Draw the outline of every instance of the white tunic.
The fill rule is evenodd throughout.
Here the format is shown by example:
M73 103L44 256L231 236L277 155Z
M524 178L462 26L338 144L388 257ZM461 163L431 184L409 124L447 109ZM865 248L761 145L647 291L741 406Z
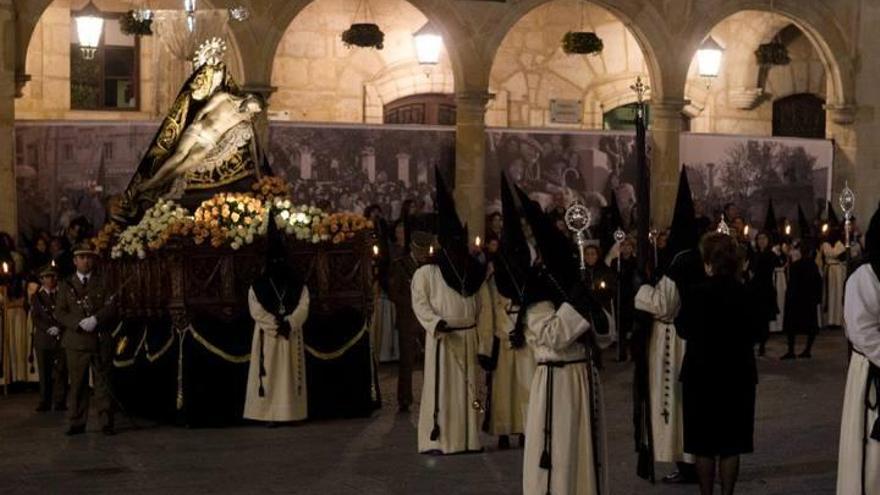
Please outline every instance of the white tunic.
M307 398L304 348L302 327L307 318L309 309L309 294L307 286L303 288L297 307L286 319L290 322L291 332L288 340L278 335L275 316L264 309L251 287L248 296L250 313L255 322L244 412L244 418L263 421L293 421L302 420L307 417ZM264 397L259 395L260 379L260 355L261 333L263 337L264 368L267 374L262 378L264 393Z
M776 316L775 320L770 322L770 332L782 332L784 327L784 312L788 279L787 270L786 266L774 268L773 280L776 293L776 300L779 311Z
M656 286L644 285L638 291L635 302L635 308L650 313L654 318L648 352L651 421L655 462L694 462L693 457L684 453L683 430L682 387L679 378L686 345L685 341L677 336L673 321L680 309L680 300L678 290L673 280L663 276Z
M876 404L880 397L876 397L872 390L868 393L868 372L870 363L880 367L880 281L870 265L866 264L857 269L846 284L845 310L846 333L855 350L851 358L846 385L841 425L837 491L838 495L860 495L862 491L862 466L865 465L865 495L880 495L880 442L870 438L871 430L878 416L878 409L866 410L864 394L869 393L871 402Z
M523 495L595 495L608 493L606 466L605 431L602 423L601 384L595 383L596 390L591 390L588 365L582 362L559 367L552 367L539 364L533 378L527 419L523 474ZM564 302L557 311L550 302L541 302L528 308L526 336L537 363L578 361L586 358L585 347L576 340L589 329L589 324L573 307ZM548 377L552 373L552 410L549 439L545 434L548 400ZM541 458L546 446L550 455L550 470L541 467ZM599 409L594 418L590 400L593 393L597 394ZM591 424L596 421L596 452L593 446ZM597 475L594 464L596 457L600 460L601 469Z
M825 273L825 309L823 321L826 326L843 326L843 294L846 277L846 267L837 257L846 251L845 246L839 240L833 247L827 242L823 243L821 247L821 253L826 266Z
M494 435L510 435L525 433L525 420L529 402L529 394L535 367L535 363L531 348L527 346L520 349L513 349L509 343L509 334L515 325L519 310L511 301L499 293L493 276L481 287L480 296L481 304L478 322L478 330L480 346L479 353L485 356L491 356L494 337L499 339L497 365L492 374L492 391L489 424L489 434Z
M445 454L470 451L478 451L482 449L479 439L479 413L471 405L477 398L477 356L478 340L476 328L478 302L476 297L465 297L447 286L438 267L434 265L424 265L414 273L411 286L413 312L426 331L424 378L420 404L418 434L418 449L420 453L439 451ZM431 441L431 434L434 427L435 393L435 382L439 379L437 422L440 429L439 439ZM450 332L434 332L437 325L442 319L451 328L473 328Z

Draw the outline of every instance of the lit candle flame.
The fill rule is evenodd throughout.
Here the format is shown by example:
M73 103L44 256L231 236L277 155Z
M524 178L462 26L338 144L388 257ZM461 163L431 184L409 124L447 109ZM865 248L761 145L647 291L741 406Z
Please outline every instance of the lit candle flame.
M605 289L606 287L605 281L600 281L599 286L600 289Z
M823 234L827 233L829 228L829 227L828 223L824 223L821 228Z
M786 225L785 228L785 233L786 235L790 235L791 233L791 225Z
M749 235L750 228L749 225L746 225L744 228L744 235L747 236Z
M9 266L7 262L3 262L2 265L2 270L4 274L8 274L9 272Z
M432 244L430 247L429 245L429 255L433 255L434 253L434 248Z
M475 246L478 248L480 248L481 244L481 238L478 236L476 236L475 239Z
M379 254L379 246L374 244L372 247L373 254L374 256L378 256Z
M56 267L56 263L55 260L52 260L50 264L50 266L55 267Z

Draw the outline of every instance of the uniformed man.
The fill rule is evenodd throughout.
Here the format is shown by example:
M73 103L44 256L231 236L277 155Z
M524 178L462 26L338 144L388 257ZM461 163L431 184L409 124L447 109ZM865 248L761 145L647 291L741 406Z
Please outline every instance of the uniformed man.
M390 266L389 283L389 295L395 307L397 328L399 332L399 347L400 351L397 396L399 412L408 412L413 401L412 384L412 374L418 351L419 342L424 340L425 332L413 312L411 286L414 272L429 260L431 247L434 243L434 236L428 232L416 231L411 233L410 249L394 259Z
M70 415L70 426L66 435L77 435L85 432L89 406L89 370L92 370L95 400L100 415L103 434L114 435L113 413L110 386L110 375L113 354L112 325L116 317L116 308L106 286L105 278L95 269L97 254L89 244L82 244L74 250L75 273L63 281L59 287L56 309L56 317L66 330L63 334L61 343L66 353L73 399Z
M34 323L33 336L34 348L37 362L40 388L40 401L36 411L41 412L49 411L54 404L54 411L67 411L66 403L67 391L67 372L66 357L61 345L61 339L64 327L55 317L58 281L58 274L55 268L51 266L47 266L40 271L39 275L41 286L33 297L31 315Z

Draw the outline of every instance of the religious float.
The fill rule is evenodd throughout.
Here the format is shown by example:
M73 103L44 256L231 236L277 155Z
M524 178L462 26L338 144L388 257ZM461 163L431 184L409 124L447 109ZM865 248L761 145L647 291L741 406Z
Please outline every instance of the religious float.
M288 184L267 171L257 131L263 100L236 88L222 61L223 43L217 39L202 44L194 61L195 70L182 89L141 162L125 193L111 203L111 220L93 241L105 259L121 317L113 336L116 346L114 382L117 401L130 413L177 422L190 426L231 424L242 418L253 330L247 304L247 290L264 267L268 225L272 221L284 235L288 263L300 270L311 294L310 313L304 329L309 418L366 416L378 407L379 395L368 330L372 313L375 254L371 222L359 215L327 212L307 205L297 205Z

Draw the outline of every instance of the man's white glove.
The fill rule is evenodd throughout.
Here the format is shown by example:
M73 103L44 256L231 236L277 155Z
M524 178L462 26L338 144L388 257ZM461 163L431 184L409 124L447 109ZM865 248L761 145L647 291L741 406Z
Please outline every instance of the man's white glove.
M53 337L57 337L60 333L60 329L56 326L54 326L47 329L47 333Z
M95 316L92 316L85 318L79 322L79 327L83 329L86 332L93 332L97 326L97 320Z

